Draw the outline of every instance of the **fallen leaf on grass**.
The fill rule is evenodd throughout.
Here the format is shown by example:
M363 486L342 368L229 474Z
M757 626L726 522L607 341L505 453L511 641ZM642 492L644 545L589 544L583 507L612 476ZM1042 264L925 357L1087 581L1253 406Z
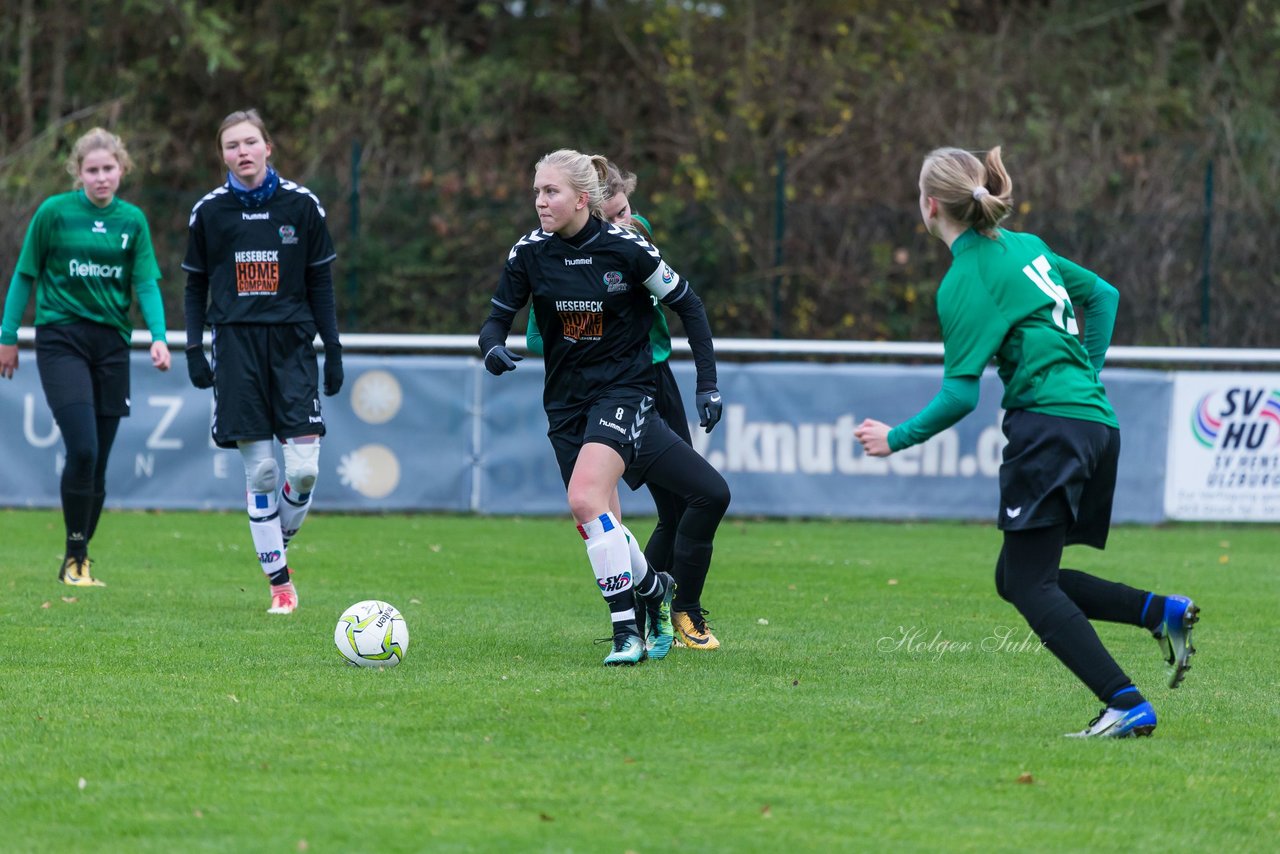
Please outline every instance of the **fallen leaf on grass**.
M769 623L768 619L764 618L759 618L757 621L758 624L767 626Z
M51 607L51 603L47 601L45 601L40 607L43 609L47 609Z
M1016 782L1020 784L1030 784L1034 783L1034 779L1031 773L1027 772L1023 772L1017 777Z
M553 817L544 812L540 812L539 815L540 820L546 822L551 822L555 820Z
M228 694L227 697L234 703L239 703L238 698L233 694Z
M887 584L892 586L898 584L898 580L896 579L888 579Z
M65 603L74 603L78 601L77 597L71 596L72 597L64 596L60 599Z
M762 818L769 819L773 818L770 805L767 804L762 807L761 812Z

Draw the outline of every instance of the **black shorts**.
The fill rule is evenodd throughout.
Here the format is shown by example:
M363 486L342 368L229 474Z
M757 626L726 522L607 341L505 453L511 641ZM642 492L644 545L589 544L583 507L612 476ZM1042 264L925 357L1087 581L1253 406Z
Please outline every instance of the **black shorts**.
M318 364L313 342L316 328L311 324L253 325L248 324L226 324L213 327L212 361L214 373L215 408L212 431L214 442L221 448L235 448L238 441L256 441L326 434L318 390Z
M568 486L580 449L586 442L599 442L615 449L627 465L622 477L633 490L644 483L645 474L654 461L673 445L681 441L663 419L657 415L653 397L635 390L618 390L604 396L584 412L559 422L548 431L548 436L554 448L564 483Z
M41 325L36 327L36 359L38 372L50 411L55 413L67 405L85 403L93 405L96 415L108 417L127 417L130 412L130 380L129 347L117 329L91 321L82 321L64 325Z
M686 443L692 445L692 439L682 397L671 368L667 359L654 364L656 385L655 406L658 412L680 439Z
M1109 531L1120 449L1120 430L1100 423L1011 409L1004 417L1003 430L1008 440L999 474L1001 498L998 527L1006 531L1027 530L1068 523L1066 545L1078 543L1104 549Z

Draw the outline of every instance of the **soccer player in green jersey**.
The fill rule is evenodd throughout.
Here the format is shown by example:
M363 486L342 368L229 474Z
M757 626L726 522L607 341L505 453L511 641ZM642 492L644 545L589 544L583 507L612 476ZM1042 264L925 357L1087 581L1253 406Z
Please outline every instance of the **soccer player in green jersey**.
M1119 292L1094 273L1054 253L1039 237L997 227L1012 210L1012 183L996 147L981 158L957 148L936 149L925 158L919 181L919 207L926 228L950 247L954 259L936 294L945 351L942 390L920 413L895 427L867 418L854 431L868 455L883 457L920 443L955 424L977 406L980 376L993 357L1004 387L1004 432L1008 440L1001 465L998 525L1004 535L995 575L998 594L1017 608L1044 644L1105 706L1079 737L1150 736L1158 723L1154 710L1100 642L1089 620L1127 623L1152 631L1169 665L1169 687L1177 687L1190 665L1191 633L1200 609L1186 596L1162 596L1059 566L1065 545L1080 543L1103 549L1108 535L1120 447L1118 422L1099 377L1115 323ZM1083 343L1078 336L1076 307L1084 307Z
M35 293L36 364L47 401L65 443L65 460L60 487L66 537L60 580L74 586L106 586L93 575L87 547L95 532L105 498L105 471L120 419L130 413L129 345L133 329L128 310L135 293L152 339L150 353L153 365L163 372L170 366L163 305L157 281L161 275L154 255L147 220L141 209L115 197L121 180L133 166L121 138L97 127L77 139L67 165L77 187L71 192L52 196L41 204L30 223L4 305L0 334L0 377L12 378L19 365L17 332L33 289Z

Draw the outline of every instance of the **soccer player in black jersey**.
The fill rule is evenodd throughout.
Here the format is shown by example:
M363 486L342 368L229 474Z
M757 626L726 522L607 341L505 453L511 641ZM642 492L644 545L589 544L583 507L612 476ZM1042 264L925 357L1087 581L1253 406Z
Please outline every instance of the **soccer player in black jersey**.
M634 489L647 482L675 493L688 504L675 535L674 566L696 577L706 576L715 533L731 498L723 477L653 412L655 388L649 333L653 312L651 293L682 317L697 370L696 401L701 426L710 431L722 415L711 334L702 301L650 243L629 229L606 223L601 215L607 159L562 149L539 160L533 181L540 227L521 238L511 249L478 342L487 369L496 376L513 369L521 358L504 345L515 315L531 299L542 331L546 376L543 397L551 441L566 485L569 505L612 619L612 649L603 662L608 665L636 664L647 655L635 621L636 595L649 611L650 658L664 657L673 642L670 608L674 584L671 574L650 570L638 544L609 508L619 478Z
M215 389L213 439L220 448L239 448L245 465L250 529L261 566L271 585L271 614L291 614L299 603L287 559L287 546L306 518L318 472L320 441L325 431L319 395L319 371L313 341L318 331L325 348L323 393L331 397L341 389L343 374L331 265L336 255L319 199L306 188L280 177L268 161L273 148L264 122L255 110L232 112L221 124L215 142L228 171L227 181L195 203L189 222L189 244L182 267L188 274L185 298L188 372L195 387ZM206 322L212 329L212 366L205 355L202 340ZM274 439L283 446L284 483L274 453Z
M691 576L689 567L674 564L674 538L686 506L680 496L651 482L647 484L656 509L657 521L642 552L649 567L674 574L677 585L671 608L676 644L695 650L707 651L719 649L719 640L711 631L706 620L707 611L701 606L701 596L706 582L705 573ZM681 393L670 365L671 337L666 317L656 298L651 296L654 308L649 337L652 353L655 384L654 409L683 442L693 445ZM638 183L635 174L622 169L610 161L606 166L605 190L600 213L606 222L631 228L652 244L652 230L647 220L632 211L630 197ZM540 357L543 353L542 336L536 321L536 309L531 308L526 333L526 343L530 351ZM636 612L641 635L647 634L646 611L642 607ZM616 489L610 501L610 509L620 518L620 503Z
M106 464L122 418L130 413L129 343L133 332L128 310L135 294L152 338L150 353L154 367L165 372L170 366L164 311L158 284L159 274L146 217L140 209L115 196L122 178L133 166L121 138L101 128L93 128L76 141L66 167L75 179L75 190L45 199L32 218L5 302L0 331L0 376L11 379L18 366L17 331L31 294L35 290L36 364L46 399L63 438L66 454L60 485L67 545L58 580L73 586L105 586L92 572L88 549L104 506Z

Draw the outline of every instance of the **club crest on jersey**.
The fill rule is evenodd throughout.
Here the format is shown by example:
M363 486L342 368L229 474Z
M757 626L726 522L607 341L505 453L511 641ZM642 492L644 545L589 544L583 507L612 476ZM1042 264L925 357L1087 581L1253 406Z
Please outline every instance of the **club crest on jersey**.
M611 271L604 274L603 281L606 284L608 293L613 293L624 292L628 290L628 286L624 281L622 274L616 271Z
M94 221L94 225L92 229L92 233L104 234L108 233L104 221Z
M297 244L298 240L295 228L291 225L286 224L281 226L278 231L282 244L287 245Z

